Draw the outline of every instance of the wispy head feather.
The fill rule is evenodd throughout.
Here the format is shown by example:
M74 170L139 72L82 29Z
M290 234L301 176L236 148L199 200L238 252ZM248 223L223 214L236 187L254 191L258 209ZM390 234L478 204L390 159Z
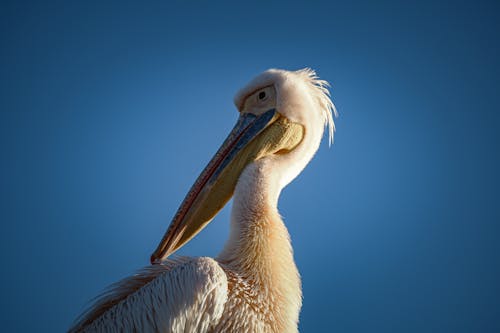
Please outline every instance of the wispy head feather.
M324 118L324 123L325 127L328 127L329 141L330 146L333 142L335 127L333 118L338 116L337 111L330 97L330 93L328 89L331 85L325 80L320 79L314 70L310 68L305 68L294 72L303 78L305 82L309 84L320 107L322 114Z

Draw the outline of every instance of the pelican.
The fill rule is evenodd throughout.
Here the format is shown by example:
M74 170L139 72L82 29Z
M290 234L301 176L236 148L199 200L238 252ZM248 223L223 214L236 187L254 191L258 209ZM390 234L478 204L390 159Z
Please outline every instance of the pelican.
M190 189L158 246L151 257L151 265L136 274L112 286L92 307L79 317L70 331L77 332L298 332L298 320L302 302L301 279L294 261L290 237L277 209L278 200L281 190L299 174L312 158L320 144L325 128L328 128L330 144L333 138L335 108L329 97L328 83L320 79L313 70L307 68L297 71L271 69L261 73L236 94L234 101L240 116L232 131ZM232 196L233 200L230 222L230 235L221 253L215 258L204 257L194 258L179 257L173 259L167 258L189 241L211 221Z

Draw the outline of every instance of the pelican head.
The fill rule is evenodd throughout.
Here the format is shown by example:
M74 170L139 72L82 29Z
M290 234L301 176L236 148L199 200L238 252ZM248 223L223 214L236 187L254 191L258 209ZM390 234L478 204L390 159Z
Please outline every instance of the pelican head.
M332 142L334 127L332 113L335 109L329 97L327 82L319 79L313 70L309 69L290 71L271 69L260 74L236 94L234 101L240 115L236 125L215 155L200 175L185 198L173 219L167 231L151 258L151 263L159 263L190 240L210 222L239 188L238 181L243 172L250 172L252 168L271 174L272 183L268 184L269 200L277 202L280 191L302 171L318 149L325 127L328 127L330 143Z

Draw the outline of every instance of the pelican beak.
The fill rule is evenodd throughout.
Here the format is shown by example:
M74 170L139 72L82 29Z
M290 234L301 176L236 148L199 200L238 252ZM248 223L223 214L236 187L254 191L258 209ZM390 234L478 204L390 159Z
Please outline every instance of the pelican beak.
M152 264L159 263L181 247L191 239L207 225L232 197L238 178L246 165L267 155L278 153L285 153L296 147L302 140L304 129L301 125L291 122L275 110L271 109L258 116L250 113L241 114L236 125L222 145L195 182L183 201L160 243L150 258Z

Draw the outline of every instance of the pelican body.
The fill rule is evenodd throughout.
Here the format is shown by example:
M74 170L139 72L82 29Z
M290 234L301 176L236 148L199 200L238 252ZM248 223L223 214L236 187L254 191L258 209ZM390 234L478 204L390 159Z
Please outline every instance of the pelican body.
M160 243L151 257L151 265L136 274L114 285L85 313L77 321L70 331L77 332L298 332L298 322L302 299L300 276L295 264L289 234L278 212L277 205L281 190L299 174L317 151L326 125L332 141L334 127L332 114L335 110L328 93L327 82L319 79L311 68L294 72L272 69L261 73L236 95L235 104L240 114L237 124L187 194ZM233 197L229 237L221 253L214 259L206 257L194 258L167 258L190 240L210 222L231 197Z

